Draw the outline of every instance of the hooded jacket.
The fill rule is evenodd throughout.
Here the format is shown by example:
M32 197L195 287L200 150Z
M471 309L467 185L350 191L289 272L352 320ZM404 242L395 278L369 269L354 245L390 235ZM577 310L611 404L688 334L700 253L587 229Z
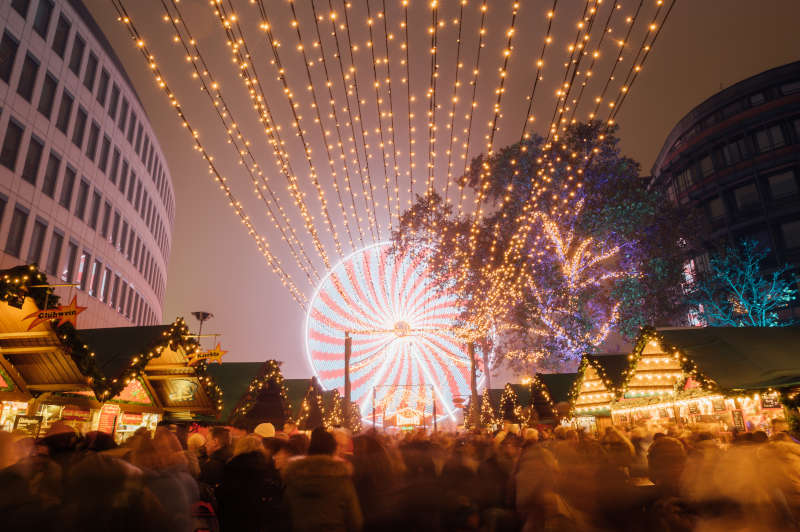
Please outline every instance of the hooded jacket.
M351 477L350 469L347 463L327 455L312 455L290 462L286 467L284 477L286 487L285 496L290 507L293 530L300 532L324 530L329 531L360 531L363 525L363 517Z

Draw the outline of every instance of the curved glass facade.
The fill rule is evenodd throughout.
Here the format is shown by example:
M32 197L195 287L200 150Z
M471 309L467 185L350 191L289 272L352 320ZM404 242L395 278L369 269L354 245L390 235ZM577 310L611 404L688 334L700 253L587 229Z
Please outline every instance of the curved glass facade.
M705 250L697 250L694 262L698 275L708 268L708 251L747 238L756 239L772 250L764 265L769 269L788 262L800 269L800 62L794 62L762 73L737 83L713 96L688 113L671 132L653 167L651 186L665 187L672 201L695 204L706 217L708 230L704 236Z
M77 283L78 287L60 287L57 292L64 297L79 295L79 304L89 309L81 315L81 328L160 323L174 220L174 198L171 178L162 152L142 106L121 64L91 16L79 0L13 0L0 3L0 270L24 263L36 263L48 274L50 283Z

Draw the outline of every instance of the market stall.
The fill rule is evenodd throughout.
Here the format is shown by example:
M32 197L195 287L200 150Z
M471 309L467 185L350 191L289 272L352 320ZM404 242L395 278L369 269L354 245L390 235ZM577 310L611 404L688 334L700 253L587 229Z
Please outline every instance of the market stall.
M224 392L224 405L219 417L220 421L251 432L259 423L270 422L279 431L287 420L288 410L288 399L283 377L280 371L280 363L274 360L270 360L263 362L227 362L208 366L208 371Z
M624 381L629 362L629 356L625 354L585 354L582 359L570 394L571 400L573 423L577 426L593 430L597 430L612 424L611 411L611 404L618 395Z
M578 373L537 373L530 383L531 406L536 418L539 423L550 424L558 424L562 418L568 417L570 408L569 401L569 394L577 378Z
M800 359L798 355L800 343L800 327L750 328L710 327L706 328L677 328L643 329L632 353L621 396L611 407L615 423L648 424L669 422L717 424L721 429L740 431L762 429L768 430L785 420L784 404L800 388Z

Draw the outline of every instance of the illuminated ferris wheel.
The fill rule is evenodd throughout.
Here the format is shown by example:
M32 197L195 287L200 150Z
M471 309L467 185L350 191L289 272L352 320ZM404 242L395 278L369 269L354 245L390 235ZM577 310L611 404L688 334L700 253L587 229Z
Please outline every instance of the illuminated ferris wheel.
M384 242L365 247L347 256L326 275L315 292L306 319L306 353L323 388L344 390L344 338L347 331L353 337L350 369L352 386L351 400L358 403L363 418L369 422L373 407L379 407L381 419L398 418L415 411L423 419L432 415L433 406L439 418L455 417L454 397L469 395L470 364L464 341L453 330L459 311L455 296L435 287L424 252L398 256L390 252L391 244Z

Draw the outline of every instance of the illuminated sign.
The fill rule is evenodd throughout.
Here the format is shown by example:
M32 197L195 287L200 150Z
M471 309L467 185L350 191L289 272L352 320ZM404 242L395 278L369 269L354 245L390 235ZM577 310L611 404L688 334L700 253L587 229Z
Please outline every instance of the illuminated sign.
M75 295L69 305L61 305L53 309L43 310L38 310L23 318L23 320L33 319L27 330L29 331L36 326L42 323L52 320L59 320L56 326L57 327L69 322L74 326L76 326L77 315L85 311L88 307L82 307L77 305L77 298Z

